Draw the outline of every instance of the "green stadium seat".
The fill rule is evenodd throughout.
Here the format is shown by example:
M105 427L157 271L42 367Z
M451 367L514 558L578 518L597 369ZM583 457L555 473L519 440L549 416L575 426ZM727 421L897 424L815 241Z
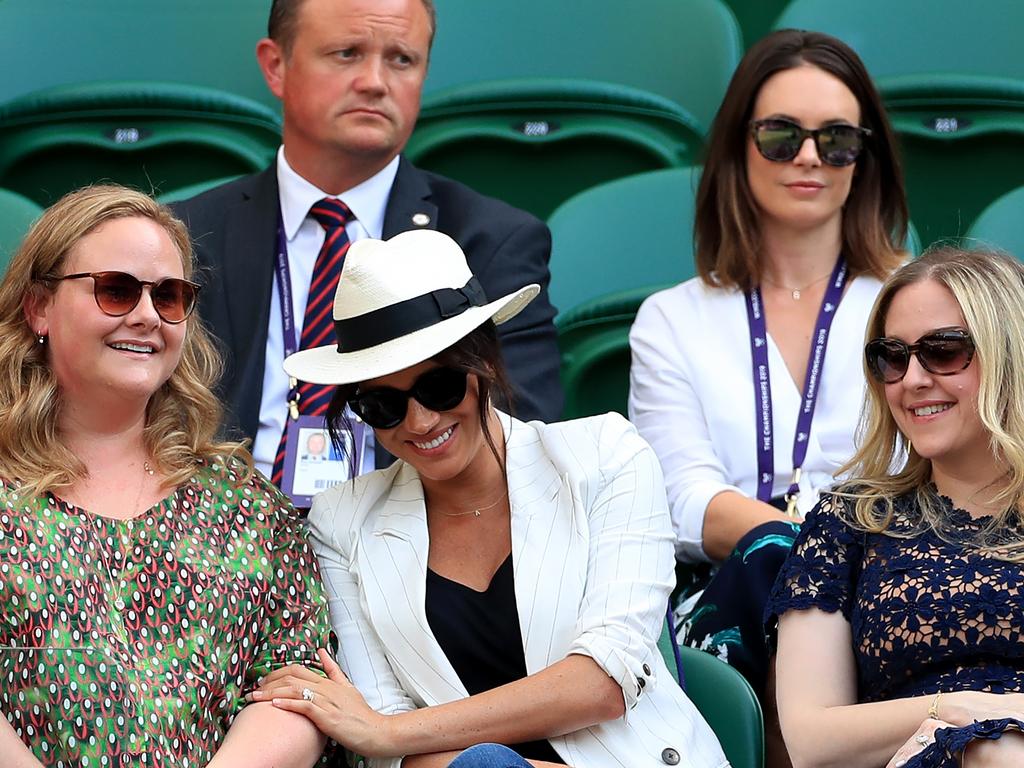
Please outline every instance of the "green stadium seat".
M789 0L727 0L727 4L733 12L737 20L745 47L747 48L771 31L774 22L779 15L787 6Z
M0 189L0 270L5 269L7 264L35 219L42 213L42 209L32 201L10 190Z
M743 50L736 20L722 0L592 0L588 2L552 2L548 0L520 0L516 2L481 2L477 0L437 0L438 28L425 89L425 106L435 92L480 81L543 77L584 79L615 83L656 94L679 104L706 128L716 112L728 82Z
M860 54L879 87L901 141L911 213L925 243L964 234L977 214L998 196L1024 183L1024 59L1018 55L1020 30L1024 24L1024 5L1014 0L988 0L983 7L957 0L859 0L855 14L846 6L826 0L793 0L776 22L776 28L791 27L812 29L832 34L847 42Z
M174 0L170 2L141 2L137 0L97 0L50 2L35 0L0 0L0 70L16 74L0 82L0 103L52 86L103 80L122 79L171 82L222 90L254 100L278 113L278 103L266 87L255 60L255 44L265 33L270 0Z
M964 244L969 247L993 248L1012 254L1019 260L1024 261L1024 208L1024 185L1000 197L983 210L969 230Z
M405 151L408 158L418 166L457 179L479 191L497 197L545 219L563 201L580 191L613 178L685 164L701 151L703 129L684 110L668 100L624 86L592 81L540 79L495 81L462 86L435 96L422 110L417 127Z
M739 672L710 654L684 645L680 650L687 695L714 731L720 742L732 768L764 768L764 726L761 706L751 686Z
M652 293L668 286L659 285L627 290L595 298L559 316L556 321L561 359L561 379L565 394L564 419L577 418L614 411L626 416L631 358L628 335L636 314L644 299Z
M191 198L209 190L227 183L238 178L238 176L228 176L210 179L188 185L159 194L156 199L163 204L170 204Z
M280 141L280 123L276 114L264 106L230 93L171 83L139 82L104 82L52 88L26 96L0 107L0 184L46 206L71 189L101 181L113 181L157 194L206 180L263 170L272 160Z
M700 167L686 167L641 174L612 181L582 192L564 203L549 219L553 240L549 295L556 308L563 313L593 298L612 292L659 284L680 282L693 276L693 228L696 191L701 171Z

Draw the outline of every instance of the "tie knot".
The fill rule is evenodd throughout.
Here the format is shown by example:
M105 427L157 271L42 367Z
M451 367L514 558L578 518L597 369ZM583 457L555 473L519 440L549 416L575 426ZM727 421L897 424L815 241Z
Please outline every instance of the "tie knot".
M344 227L347 223L355 218L346 204L337 198L328 197L319 201L312 206L309 213L325 230L331 231L339 227Z

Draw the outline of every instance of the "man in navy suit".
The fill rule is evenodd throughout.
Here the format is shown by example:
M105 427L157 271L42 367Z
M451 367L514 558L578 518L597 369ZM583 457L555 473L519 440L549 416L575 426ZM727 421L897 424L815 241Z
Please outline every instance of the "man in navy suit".
M553 307L547 297L550 233L544 224L528 214L446 178L417 169L400 155L414 127L435 27L433 0L273 0L266 38L257 44L257 59L269 87L283 104L283 142L275 163L263 172L231 182L174 206L191 230L206 285L200 297L200 314L225 347L227 368L222 390L234 432L253 438L257 466L268 474L288 415L289 382L281 369L286 329L281 296L292 296L291 311L301 327L314 264L325 238L324 229L309 214L310 206L326 196L340 199L355 217L344 226L350 241L364 237L387 238L411 228L435 228L459 242L488 297L500 297L528 283L540 283L543 292L518 318L500 327L502 347L517 395L516 410L519 418L552 421L559 417L562 405Z

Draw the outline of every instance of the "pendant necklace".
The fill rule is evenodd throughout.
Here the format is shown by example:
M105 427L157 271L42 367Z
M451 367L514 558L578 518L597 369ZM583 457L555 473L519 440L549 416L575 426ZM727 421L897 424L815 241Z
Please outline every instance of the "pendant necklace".
M469 515L480 517L482 511L486 511L493 508L503 501L507 497L508 491L507 490L494 502L489 505L461 512L441 512L442 515L450 517L461 517Z
M831 273L821 276L817 278L805 285L798 287L790 287L766 277L761 278L763 281L769 284L783 289L790 292L791 298L795 301L800 301L803 292L829 277Z

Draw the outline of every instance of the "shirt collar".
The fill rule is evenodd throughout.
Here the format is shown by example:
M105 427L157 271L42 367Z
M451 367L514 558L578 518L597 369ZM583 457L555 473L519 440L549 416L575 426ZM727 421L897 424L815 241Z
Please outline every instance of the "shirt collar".
M335 196L342 200L350 209L370 237L378 239L382 237L387 201L401 160L397 156L376 174L353 188ZM277 154L277 175L284 231L288 241L293 240L312 206L320 200L329 195L301 176L287 163L282 145Z

